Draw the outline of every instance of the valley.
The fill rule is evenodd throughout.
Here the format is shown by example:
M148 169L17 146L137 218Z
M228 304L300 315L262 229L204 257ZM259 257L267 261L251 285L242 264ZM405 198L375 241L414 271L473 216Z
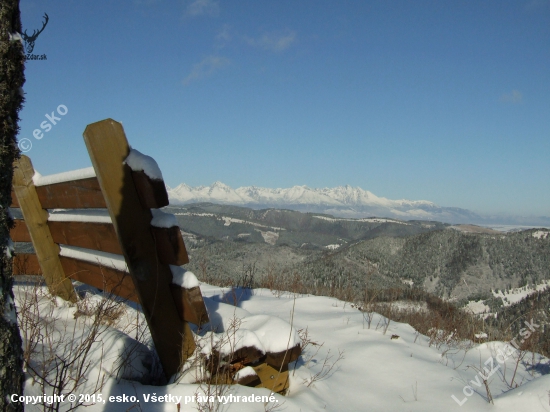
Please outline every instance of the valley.
M443 314L451 307L461 308L496 334L513 319L526 318L535 311L544 324L539 336L541 345L550 340L550 329L548 325L550 302L550 230L542 228L510 232L501 232L473 225L453 225L430 221L406 221L384 218L355 219L278 209L256 210L243 207L200 203L188 205L167 207L168 211L175 214L184 236L190 257L187 267L203 281L221 286L262 287L308 294L331 296L360 305L364 303L367 295L375 297L371 303L404 302L405 306L421 308L430 300L444 302ZM396 313L390 314L378 307L376 311L415 325L414 321Z

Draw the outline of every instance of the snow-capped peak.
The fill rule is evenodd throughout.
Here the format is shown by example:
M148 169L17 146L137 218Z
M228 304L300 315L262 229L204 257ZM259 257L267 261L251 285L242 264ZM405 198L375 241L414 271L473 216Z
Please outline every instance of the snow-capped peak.
M180 203L201 202L205 201L241 205L254 204L279 206L292 204L299 205L356 206L372 206L395 207L417 203L435 205L431 202L423 201L391 200L377 196L370 192L360 188L347 185L333 188L311 188L305 185L298 185L288 188L278 188L274 189L251 186L234 189L220 181L216 181L210 186L191 187L183 183L172 189L167 190L173 203Z
M206 202L244 206L255 208L269 208L267 207L294 209L305 211L327 213L342 217L355 217L378 216L396 218L404 220L409 219L435 220L454 223L471 221L479 217L466 209L440 207L432 202L424 200L393 200L377 196L371 192L358 187L348 185L331 188L311 188L305 185L298 185L288 188L266 188L255 186L242 187L235 189L217 180L210 186L191 187L183 183L172 189L167 190L172 204L180 204Z

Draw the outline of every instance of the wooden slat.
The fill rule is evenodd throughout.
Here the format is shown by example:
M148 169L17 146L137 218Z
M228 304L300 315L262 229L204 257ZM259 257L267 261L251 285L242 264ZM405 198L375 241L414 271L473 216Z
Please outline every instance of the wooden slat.
M84 222L47 221L47 223L54 242L58 244L64 244L117 254L122 254L116 233L112 224L108 223ZM15 220L15 225L10 231L10 236L14 242L31 242L30 234L24 220Z
M119 271L105 266L100 266L93 263L71 258L60 256L60 260L62 264L67 277L87 284L97 288L114 294L122 298L131 300L135 302L139 303L133 282L130 275L126 272Z
M47 220L48 214L42 207L38 198L32 178L35 173L30 160L27 156L22 156L14 162L13 188L16 193L20 207L34 246L35 251L47 285L51 293L64 299L70 301L76 301L76 295L74 289L70 280L65 278L63 268L58 257L59 251L59 246L54 243L47 224Z
M159 258L162 263L180 266L189 263L189 259L179 227L175 226L170 228L161 228L150 226L155 239L157 251Z
M190 289L186 289L174 284L170 284L171 293L177 308L180 318L185 321L199 326L209 322L208 315L199 286Z
M112 268L104 267L92 263L61 256L59 258L67 277L106 291L111 292L123 298L139 303L132 280L128 273L116 270ZM14 258L13 269L15 275L34 275L41 276L42 274L37 256L29 253L30 254L16 254Z
M108 223L83 222L47 221L53 241L58 244L62 244L117 254L122 254L116 233L112 224ZM31 242L30 234L24 220L15 220L15 225L10 231L10 236L14 242Z
M282 368L282 370L288 370L288 364L298 359L301 353L301 349L300 345L296 345L295 347L291 348L287 351L284 351L276 353L267 353L266 359L266 363L278 370Z
M42 273L38 259L36 254L30 253L19 253L14 256L13 263L13 275L37 275L41 277Z
M98 181L96 177L89 178L36 187L37 194L44 209L51 209L62 208L66 209L93 208L105 208L106 205L101 192Z
M254 347L249 346L245 347L241 347L228 355L221 355L219 351L213 348L211 355L206 359L207 363L207 369L214 371L226 371L233 372L253 363L258 363L261 359L265 357L265 353Z
M133 171L132 174L133 180L141 203L144 208L151 208L158 209L167 206L169 203L168 195L164 181L160 180L153 180L142 171Z
M47 209L64 208L105 208L106 206L96 176L89 178L36 187L36 191L43 208ZM14 191L12 189L12 203L9 207L20 207Z
M280 372L276 369L265 363L261 364L253 367L261 381L261 383L258 387L266 388L274 392L280 392L288 388L289 384L288 378L289 374L288 370Z
M150 229L151 211L142 207L133 180L130 168L123 164L129 153L129 147L121 124L111 119L107 119L102 121L88 125L84 133L84 139L124 255L131 275L158 354L166 377L169 378L178 371L185 361L194 351L195 345L189 325L180 319L174 300L169 298L171 295L170 286L173 277L169 266L159 262L153 237Z
M109 223L83 222L73 222L49 221L48 223L54 242L67 245L74 246L117 254L123 254L113 225Z
M257 361L265 355L258 348L247 346L249 347L242 347L235 351L232 355L231 363L240 363L246 365Z
M32 242L32 240L26 224L23 219L15 219L14 222L14 227L10 231L10 236L13 242Z

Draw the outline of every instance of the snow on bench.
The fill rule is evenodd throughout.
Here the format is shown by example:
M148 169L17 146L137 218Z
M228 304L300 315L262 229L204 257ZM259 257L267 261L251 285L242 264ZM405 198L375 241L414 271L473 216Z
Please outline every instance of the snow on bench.
M35 186L43 186L56 184L66 182L92 178L97 176L93 167L86 168L70 171L49 175L43 176L39 173L35 171L33 178L33 182Z
M82 222L105 223L113 223L107 209L48 209L49 214L48 221L67 222Z
M64 245L60 245L60 256L71 258L97 264L101 266L112 268L119 271L125 272L129 272L124 256L115 254L72 246Z

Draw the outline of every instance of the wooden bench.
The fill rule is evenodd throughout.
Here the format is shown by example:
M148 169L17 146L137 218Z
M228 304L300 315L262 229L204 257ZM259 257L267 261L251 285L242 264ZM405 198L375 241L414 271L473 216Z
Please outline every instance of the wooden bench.
M158 167L153 160L130 148L121 124L110 118L87 126L84 132L84 139L94 167L45 177L36 177L30 158L23 156L14 163L12 207L21 209L24 220L16 220L10 234L13 242L32 242L35 253L17 253L14 259L14 275L42 275L51 293L69 301L76 301L77 297L71 280L76 280L141 304L156 349L165 374L168 380L195 351L195 343L188 321L199 326L208 322L208 315L198 286L185 288L173 283L174 266L179 266L189 262L184 242L176 221L158 209L168 205L168 195ZM284 353L272 354L254 354L251 348L242 350L231 364L234 372L248 365L254 365L259 381L248 379L238 383L268 388L279 393L288 387L288 363L298 359L301 351L296 347ZM214 353L209 361L217 358ZM277 371L277 379L272 378Z

